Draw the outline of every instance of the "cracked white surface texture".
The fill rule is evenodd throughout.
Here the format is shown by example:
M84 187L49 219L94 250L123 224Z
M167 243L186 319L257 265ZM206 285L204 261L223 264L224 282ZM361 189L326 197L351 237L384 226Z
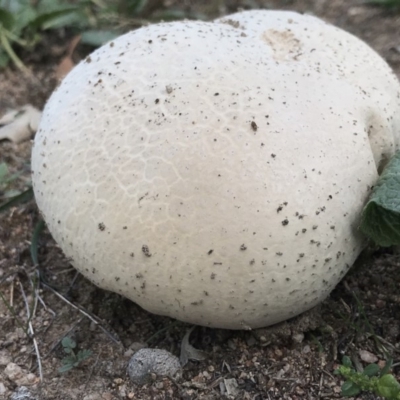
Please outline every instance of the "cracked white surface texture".
M32 158L33 182L38 205L52 234L74 266L100 287L123 294L151 312L210 327L246 329L270 325L297 315L321 302L342 278L365 244L357 229L361 210L378 176L378 170L398 147L400 128L399 83L383 60L358 39L313 17L284 12L254 11L235 14L215 22L177 22L154 25L126 34L96 51L69 74L47 103L35 142Z

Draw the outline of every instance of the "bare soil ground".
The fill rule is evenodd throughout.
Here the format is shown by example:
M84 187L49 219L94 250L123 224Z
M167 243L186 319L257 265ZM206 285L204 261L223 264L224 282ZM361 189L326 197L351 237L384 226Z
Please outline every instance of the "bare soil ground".
M208 353L207 360L199 362L190 361L183 370L182 379L160 378L142 387L132 385L126 372L127 363L134 351L144 345L165 349L178 355L182 339L189 326L147 313L133 303L117 295L96 288L73 269L47 231L39 237L39 267L33 266L30 253L32 234L39 218L35 202L31 201L0 214L0 294L5 297L0 302L0 398L46 399L214 399L225 398L248 399L340 399L341 378L332 374L344 353L351 356L356 365L363 366L374 360L383 365L386 357L394 358L393 373L400 379L400 256L390 251L380 251L361 259L326 301L314 312L272 328L247 332L196 328L191 337L192 344ZM357 0L311 0L275 1L227 0L216 7L209 1L168 1L169 6L204 13L211 17L245 8L281 8L313 13L349 31L363 39L382 55L400 77L400 13L366 6ZM25 56L33 74L25 75L11 68L0 73L0 115L10 108L30 103L41 108L56 85L54 72L66 49L68 39L58 36L40 48L35 56ZM12 172L22 171L20 178L13 183L13 188L22 190L29 183L29 165L31 142L15 145L5 141L0 143L0 162L6 162ZM81 349L90 349L93 355L64 375L58 372L64 354L59 341L67 334L73 338ZM28 322L25 303L32 304L35 298L40 300L34 317L31 321L41 358L44 381L39 383L39 372L33 342L24 332ZM42 284L35 295L32 285L39 270L42 280L66 297L71 304L80 306L101 320L101 328ZM237 388L228 394L226 385L228 379L236 380ZM373 394L363 393L358 399L374 399ZM13 314L7 306L12 305Z

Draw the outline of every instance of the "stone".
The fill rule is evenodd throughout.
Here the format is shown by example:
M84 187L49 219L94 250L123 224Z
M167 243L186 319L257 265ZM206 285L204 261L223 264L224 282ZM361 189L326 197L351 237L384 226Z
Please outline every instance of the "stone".
M158 349L144 348L135 353L129 362L128 369L128 373L132 381L138 385L142 385L151 381L152 379L152 374L159 376L169 376L174 377L179 373L181 366L178 358L166 350Z

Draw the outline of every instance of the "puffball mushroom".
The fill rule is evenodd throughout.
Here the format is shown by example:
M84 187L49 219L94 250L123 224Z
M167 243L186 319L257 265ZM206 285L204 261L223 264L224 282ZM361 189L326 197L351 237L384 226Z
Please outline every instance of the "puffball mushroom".
M358 229L361 211L382 167L399 146L400 120L400 85L388 66L370 47L351 35L311 16L279 11L245 11L211 22L189 21L155 24L126 34L92 53L65 78L45 108L32 153L33 185L37 202L51 233L76 268L98 286L122 294L149 311L199 325L233 329L249 329L267 326L300 314L324 300L353 263L366 241Z

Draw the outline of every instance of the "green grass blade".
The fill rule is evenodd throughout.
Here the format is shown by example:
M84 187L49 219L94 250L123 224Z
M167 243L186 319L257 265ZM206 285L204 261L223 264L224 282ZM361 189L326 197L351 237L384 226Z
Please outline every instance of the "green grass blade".
M7 202L1 205L0 206L0 213L5 211L12 207L21 203L24 203L31 200L33 197L33 190L34 189L30 188L23 192L7 201Z
M35 266L39 264L38 259L38 242L40 235L43 230L45 226L44 220L40 220L35 226L32 236L31 244L30 249L31 257L32 261Z

